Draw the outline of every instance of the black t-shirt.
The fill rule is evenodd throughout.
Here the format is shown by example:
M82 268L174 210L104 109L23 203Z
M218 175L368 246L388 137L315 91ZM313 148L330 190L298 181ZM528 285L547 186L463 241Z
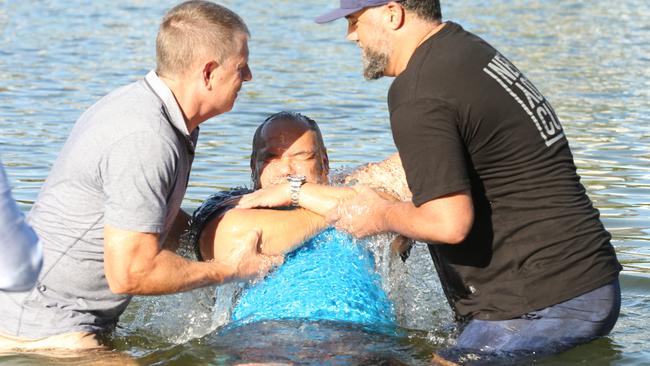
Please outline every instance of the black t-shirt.
M415 205L419 206L442 195L471 190L475 212L475 223L467 239L459 245L429 245L430 250L447 296L459 319L503 320L513 318L572 298L615 280L621 268L610 242L610 235L604 228L578 176L571 152L556 114L546 99L509 61L483 40L449 21L444 28L420 46L410 60L406 70L393 81L388 97L393 135L402 160Z

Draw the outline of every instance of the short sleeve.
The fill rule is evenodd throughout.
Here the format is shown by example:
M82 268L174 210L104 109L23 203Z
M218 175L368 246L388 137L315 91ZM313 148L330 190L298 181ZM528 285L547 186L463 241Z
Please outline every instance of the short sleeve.
M105 223L123 230L153 233L161 233L164 229L167 210L167 202L173 188L178 161L178 156L172 143L163 139L158 135L152 132L141 132L127 136L111 146L104 156L100 169L106 201L105 214Z
M413 203L418 207L431 200L445 195L470 189L471 185L467 170L466 150L457 126L458 113L450 104L434 99L419 99L401 104L391 111L391 124L394 140L400 155L409 187L413 194Z

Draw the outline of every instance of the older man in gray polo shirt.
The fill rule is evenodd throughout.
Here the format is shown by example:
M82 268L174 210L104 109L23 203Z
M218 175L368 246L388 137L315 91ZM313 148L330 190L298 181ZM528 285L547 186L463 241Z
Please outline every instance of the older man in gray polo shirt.
M157 39L157 70L149 73L144 79L110 93L86 111L76 123L47 180L30 214L30 222L42 240L45 259L42 272L34 290L23 293L0 293L0 349L83 348L100 346L99 335L112 329L133 295L167 294L254 276L280 262L282 258L262 256L256 248L260 232L254 231L242 240L229 262L200 263L189 261L164 248L163 242L174 242L186 223L186 215L180 208L187 184L199 131L198 125L210 118L230 110L243 83L252 79L248 64L248 29L240 17L224 7L205 1L190 1L173 8L163 19Z

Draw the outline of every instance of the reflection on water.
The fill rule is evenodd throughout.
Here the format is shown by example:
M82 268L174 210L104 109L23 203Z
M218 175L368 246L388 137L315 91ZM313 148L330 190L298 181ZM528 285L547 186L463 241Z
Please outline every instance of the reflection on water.
M643 324L650 315L650 280L642 275L650 274L650 68L650 13L645 0L540 2L526 0L442 1L445 15L481 35L517 64L552 102L568 136L583 181L601 214L628 274L623 277L623 307L620 320L610 337L578 348L557 357L536 362L549 365L587 363L638 365L650 363L649 335ZM154 64L154 41L158 19L175 1L129 0L107 1L57 0L35 3L0 0L0 153L14 186L14 194L24 211L28 210L77 116L94 101L112 89L143 76ZM348 167L379 159L394 151L388 124L385 97L390 81L364 82L360 75L359 49L344 40L345 22L316 27L310 19L335 0L308 0L238 1L230 0L221 2L243 15L252 30L251 63L254 81L244 87L234 111L204 123L184 208L190 211L215 190L248 184L248 159L250 139L257 124L267 115L282 109L299 111L316 119L320 123L334 168ZM227 363L239 356L216 350L219 337L214 327L218 314L209 311L210 291L194 292L169 297L137 299L124 316L115 345L144 363L181 363L185 361ZM453 331L449 313L424 247L417 249L406 264L379 268L389 281L384 285L402 312L397 317L405 328L430 330L426 332L411 332L401 341L373 339L378 348L406 347L398 360L413 358L428 360L423 354L445 345ZM0 362L31 364L31 360L13 357Z

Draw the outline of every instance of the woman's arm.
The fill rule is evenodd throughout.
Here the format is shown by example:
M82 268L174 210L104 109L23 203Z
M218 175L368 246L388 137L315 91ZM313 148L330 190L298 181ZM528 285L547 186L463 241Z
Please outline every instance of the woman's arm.
M299 206L319 215L324 216L331 210L338 206L343 201L355 197L357 194L355 190L349 187L335 186L331 186L313 183L304 183L300 189L299 198ZM267 187L245 195L240 198L237 204L237 208L263 208L286 207L292 205L289 183L283 183Z
M353 199L358 194L356 190L350 187L332 186L328 186L319 184L305 183L301 188L299 196L299 206L319 215L324 216L328 214L332 217L332 212L347 200ZM238 207L247 209L257 207L281 207L291 205L290 189L288 184L279 184L245 195L238 202ZM412 244L412 241L400 235L392 242L391 247L392 251L400 256L405 260ZM393 194L381 192L376 193L381 197L390 202L398 201L398 197ZM364 212L359 212L355 215L362 215Z
M379 192L382 196L394 200L406 201L410 200L412 195L408 187L399 155L395 153L388 158L378 163L371 163L360 167L347 176L334 180L347 184L361 184L369 186ZM310 183L306 183L300 188L299 201L299 206L324 216L331 210L340 205L342 201L356 197L356 191L350 187L342 186L333 186ZM290 187L288 183L274 185L245 195L237 202L237 207L242 208L267 207L284 207L291 206Z
M233 244L242 236L254 228L258 228L262 230L260 250L264 255L280 255L291 251L322 230L327 224L322 216L304 209L286 210L254 209L246 209L234 208L227 211L222 215L216 217L206 224L200 236L200 248L202 257L206 260L214 259L220 261L227 261L234 249Z

